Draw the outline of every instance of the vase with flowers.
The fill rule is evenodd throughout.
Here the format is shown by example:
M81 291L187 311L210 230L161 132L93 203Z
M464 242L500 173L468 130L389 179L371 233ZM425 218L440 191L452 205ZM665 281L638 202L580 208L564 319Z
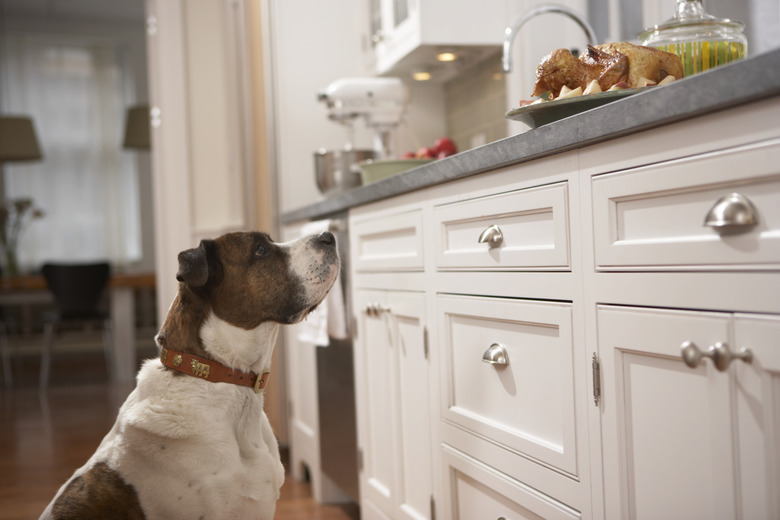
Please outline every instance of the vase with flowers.
M18 246L20 237L27 224L34 219L40 218L44 215L43 211L35 207L31 198L19 198L7 201L0 205L0 246L2 246L3 260L3 275L8 276L14 276L19 274L18 253Z

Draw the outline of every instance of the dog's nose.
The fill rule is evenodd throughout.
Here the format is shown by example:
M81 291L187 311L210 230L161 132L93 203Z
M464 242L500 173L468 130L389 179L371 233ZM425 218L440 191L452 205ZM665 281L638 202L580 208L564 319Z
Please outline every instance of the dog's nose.
M317 236L317 241L325 245L331 245L335 244L335 236L330 232L326 231L321 233Z

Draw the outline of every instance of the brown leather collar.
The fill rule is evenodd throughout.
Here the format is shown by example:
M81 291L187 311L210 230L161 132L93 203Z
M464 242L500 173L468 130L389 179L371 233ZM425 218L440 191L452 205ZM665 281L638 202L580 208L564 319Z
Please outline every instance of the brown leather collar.
M253 388L255 393L259 393L266 385L271 372L259 374L233 369L215 361L206 359L189 353L176 351L162 347L160 355L160 359L164 366L187 375L212 382L224 382Z

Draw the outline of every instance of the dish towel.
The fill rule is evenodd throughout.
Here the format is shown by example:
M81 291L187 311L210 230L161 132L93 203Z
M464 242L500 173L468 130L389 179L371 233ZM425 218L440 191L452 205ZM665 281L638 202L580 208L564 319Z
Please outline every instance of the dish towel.
M323 347L329 346L331 337L335 339L347 339L346 318L346 312L341 281L341 272L323 302L302 322L298 326L298 339L302 342ZM301 231L302 236L315 235L329 230L330 220L321 220L305 224Z

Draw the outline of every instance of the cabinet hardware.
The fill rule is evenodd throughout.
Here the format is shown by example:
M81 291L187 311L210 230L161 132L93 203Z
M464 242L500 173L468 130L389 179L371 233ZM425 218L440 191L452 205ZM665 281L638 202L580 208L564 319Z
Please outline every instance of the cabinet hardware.
M483 362L498 366L507 366L509 363L507 351L505 347L498 343L493 343L484 353L482 359Z
M482 232L479 237L478 242L481 243L487 243L490 249L496 248L500 246L503 242L503 235L500 229L497 225L491 225Z
M430 520L435 520L436 518L436 513L435 500L433 495L430 495Z
M423 326L423 340L424 356L426 360L429 358L429 334L427 326Z
M758 220L755 208L749 199L741 194L735 192L719 199L709 211L705 217L704 225L719 231L733 230L737 228L748 228L757 224Z
M681 356L686 365L691 368L695 368L702 362L703 358L708 358L712 359L714 365L717 370L722 372L727 370L733 360L741 360L747 363L751 363L753 359L753 355L751 350L746 348L741 349L735 353L731 351L726 343L719 342L709 347L706 351L702 351L693 342L687 341L681 345Z
M701 362L704 357L707 357L713 360L713 353L709 350L704 352L699 349L697 345L690 341L686 341L681 344L681 357L686 365L691 368L696 368Z
M156 16L148 16L146 20L146 30L148 35L152 36L156 35L157 31L158 22Z
M378 316L383 313L387 312L390 313L391 309L377 302L371 302L366 307L366 311L369 316Z
M710 347L713 353L713 360L716 367L719 371L726 371L733 360L741 360L746 363L752 363L753 357L752 350L745 348L743 348L736 352L731 351L726 343L717 342L714 346Z
M600 362L597 354L594 352L592 356L592 368L593 388L593 392L594 404L598 407L600 402L601 392Z

